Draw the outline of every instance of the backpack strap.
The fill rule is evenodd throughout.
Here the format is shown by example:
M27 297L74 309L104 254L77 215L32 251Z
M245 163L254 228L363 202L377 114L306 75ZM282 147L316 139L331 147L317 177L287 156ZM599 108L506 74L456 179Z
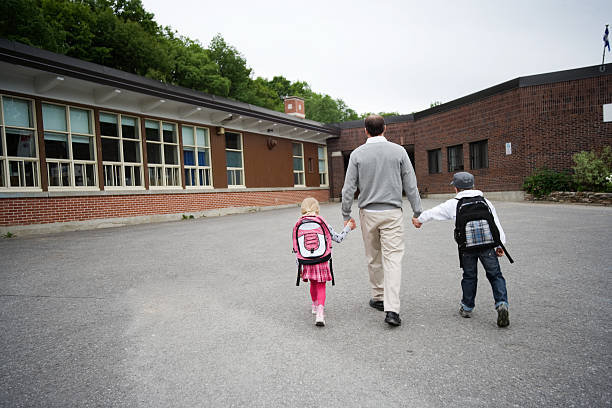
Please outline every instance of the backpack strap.
M500 242L499 245L504 251L508 259L511 264L515 262L508 252L504 245Z
M463 199L455 198L457 201L457 203L455 215L456 215L455 220L455 238L457 241L457 231L459 230L458 219L457 215ZM461 247L458 244L458 252L459 262L460 268L463 268Z
M301 264L302 263L298 262L297 271L297 275L296 286L299 286L301 275Z
M329 263L330 271L332 278L332 286L336 285L335 284L335 281L333 271L333 264L332 259L330 256Z

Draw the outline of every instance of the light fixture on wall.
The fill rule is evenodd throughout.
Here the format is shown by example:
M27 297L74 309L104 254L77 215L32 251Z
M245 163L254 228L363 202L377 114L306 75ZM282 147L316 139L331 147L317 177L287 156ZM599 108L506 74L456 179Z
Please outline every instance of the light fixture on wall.
M216 127L216 131L217 135L224 135L225 133L225 128L223 127Z
M267 142L268 149L271 150L278 144L277 140L271 137L268 137Z

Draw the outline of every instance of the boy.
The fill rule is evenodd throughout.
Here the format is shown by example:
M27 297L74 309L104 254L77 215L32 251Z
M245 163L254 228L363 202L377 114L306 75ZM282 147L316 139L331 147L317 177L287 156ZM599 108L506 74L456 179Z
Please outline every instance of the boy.
M463 275L461 283L463 295L459 312L462 317L470 318L474 307L477 287L477 261L480 259L492 288L495 305L498 314L497 323L498 327L505 327L509 325L509 316L506 284L497 258L504 255L503 245L506 241L505 236L494 207L490 201L483 198L490 209L495 224L491 230L486 226L479 224L474 228L468 231L466 235L470 235L470 240L480 240L480 245L489 246L488 248L472 249L460 249L460 264L463 270ZM417 218L412 219L414 226L419 229L422 224L430 220L451 220L456 218L458 205L461 199L469 199L476 197L483 197L483 192L474 189L474 178L472 174L465 172L455 173L451 184L455 187L456 197L424 212ZM499 239L495 240L496 233L495 226L499 233Z

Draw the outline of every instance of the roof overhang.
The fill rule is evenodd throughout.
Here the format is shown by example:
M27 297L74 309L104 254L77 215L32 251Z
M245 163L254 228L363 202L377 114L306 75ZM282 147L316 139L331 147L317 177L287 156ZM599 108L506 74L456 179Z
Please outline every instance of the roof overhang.
M340 131L338 127L296 117L264 108L164 83L143 77L0 38L0 85L3 89L51 99L56 99L96 106L103 109L121 110L141 115L147 115L223 127L234 130L251 132L277 137L320 143L325 143L327 138L339 135Z

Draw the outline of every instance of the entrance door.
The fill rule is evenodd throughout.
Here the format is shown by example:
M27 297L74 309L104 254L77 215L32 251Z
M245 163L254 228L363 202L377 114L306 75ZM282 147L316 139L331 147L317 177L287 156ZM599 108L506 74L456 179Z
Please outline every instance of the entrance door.
M403 146L407 153L411 162L414 170L415 168L415 164L414 149L414 145L412 144L408 145L403 145Z

